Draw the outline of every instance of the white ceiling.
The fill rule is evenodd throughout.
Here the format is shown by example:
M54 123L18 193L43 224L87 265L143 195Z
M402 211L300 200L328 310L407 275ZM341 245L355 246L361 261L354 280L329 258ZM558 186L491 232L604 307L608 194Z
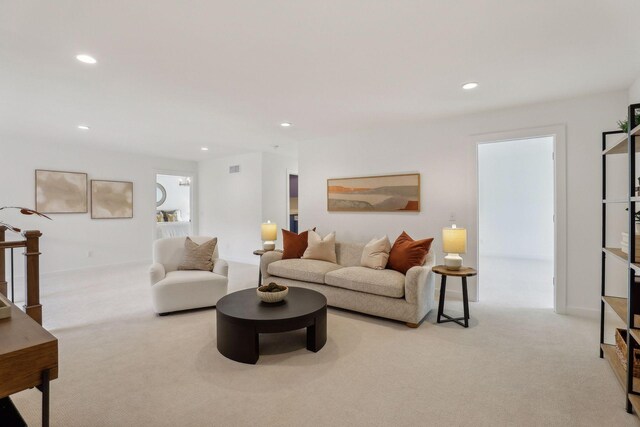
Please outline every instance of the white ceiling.
M295 153L297 141L373 126L433 118L626 88L640 75L640 45L637 31L640 2L636 0L423 0L253 0L203 1L155 0L58 0L54 1L0 0L0 137L108 147L188 159L268 149L277 144L282 152ZM94 66L82 64L73 58L79 53L90 53L100 62ZM473 91L460 90L461 83L478 80L480 87ZM91 126L89 133L75 129L81 123ZM285 130L278 124L288 120L295 125ZM199 149L205 145L212 149L205 154Z

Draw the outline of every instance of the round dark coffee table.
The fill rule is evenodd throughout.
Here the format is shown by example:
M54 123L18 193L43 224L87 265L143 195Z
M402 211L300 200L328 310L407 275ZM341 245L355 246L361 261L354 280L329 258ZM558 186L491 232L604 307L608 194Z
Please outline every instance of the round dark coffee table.
M220 353L230 359L244 363L255 364L259 357L259 341L258 334L263 333L275 333L307 328L307 349L314 352L318 351L325 345L327 337L327 326L326 322L327 304L326 297L318 292L304 288L290 287L289 292L284 301L276 303L265 303L260 300L254 288L240 291L229 294L220 299L216 306L217 330L217 347Z

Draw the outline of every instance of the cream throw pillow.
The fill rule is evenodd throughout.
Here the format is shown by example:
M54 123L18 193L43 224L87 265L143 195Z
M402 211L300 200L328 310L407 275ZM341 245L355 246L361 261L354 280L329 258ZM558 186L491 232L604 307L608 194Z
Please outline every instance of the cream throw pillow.
M195 270L212 271L214 263L213 256L217 242L217 238L214 238L205 242L200 245L194 242L188 237L186 237L185 242L184 255L181 263L178 267L178 270Z
M335 231L329 234L323 239L319 234L312 230L309 230L308 237L308 245L302 257L304 259L311 259L320 260L337 263L335 247Z
M361 259L361 264L362 266L378 270L385 269L391 248L391 243L386 235L379 239L373 238L364 248Z

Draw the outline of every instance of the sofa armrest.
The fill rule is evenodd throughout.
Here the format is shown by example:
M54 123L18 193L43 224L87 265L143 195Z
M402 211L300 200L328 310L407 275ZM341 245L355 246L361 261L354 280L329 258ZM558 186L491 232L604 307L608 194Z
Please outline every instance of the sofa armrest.
M153 285L165 278L166 274L165 269L163 265L159 263L153 263L149 269L150 278L150 282L152 286Z
M434 305L435 291L435 273L431 270L435 263L435 257L431 255L423 266L413 267L407 271L405 279L405 298L409 304L420 304L427 303L429 308Z
M269 275L268 271L267 271L269 264L282 259L283 253L278 251L268 251L263 254L260 259L260 266L262 277L268 277Z
M223 276L228 277L228 268L229 270L228 262L224 260L220 259L215 259L214 264L214 266L212 272Z

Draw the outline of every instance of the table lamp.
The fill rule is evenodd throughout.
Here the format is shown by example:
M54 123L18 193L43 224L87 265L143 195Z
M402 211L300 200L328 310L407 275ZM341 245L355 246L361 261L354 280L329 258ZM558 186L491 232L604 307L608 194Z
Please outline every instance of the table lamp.
M466 253L466 229L462 228L457 228L454 223L450 228L443 228L442 232L443 246L443 251L448 254L444 257L445 267L450 270L460 270L463 260L459 254Z
M277 240L277 225L268 221L261 225L261 237L263 241L263 249L266 251L271 251L275 249L275 240Z

